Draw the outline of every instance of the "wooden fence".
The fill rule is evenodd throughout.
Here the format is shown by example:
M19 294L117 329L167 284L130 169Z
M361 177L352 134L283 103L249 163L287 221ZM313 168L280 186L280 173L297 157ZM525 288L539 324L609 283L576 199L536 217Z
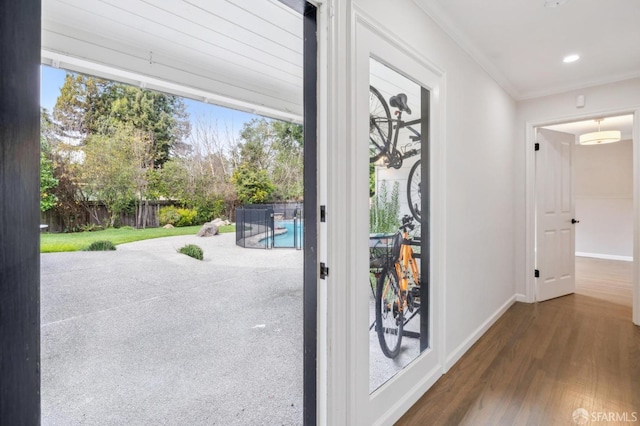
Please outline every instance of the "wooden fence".
M76 216L66 221L72 223L75 230L79 230L83 227L92 224L97 226L101 226L109 222L110 218L107 208L103 203L97 202L88 202L81 215ZM163 201L148 201L148 208L146 208L146 227L150 228L159 227L159 211L162 207L176 204L172 201L161 200ZM52 211L41 213L41 224L47 225L47 232L63 232L70 231L66 227L64 218ZM118 224L122 226L142 227L143 219L139 221L135 212L120 214Z

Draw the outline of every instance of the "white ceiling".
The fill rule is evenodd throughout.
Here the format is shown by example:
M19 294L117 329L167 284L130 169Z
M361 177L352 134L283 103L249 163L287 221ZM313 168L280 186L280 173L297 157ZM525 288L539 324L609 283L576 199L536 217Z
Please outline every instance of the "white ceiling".
M640 76L640 0L568 0L558 7L552 8L545 7L546 0L413 0L420 6L472 56L516 99L521 100ZM571 64L564 64L562 60L565 56L573 53L581 55L581 60Z
M303 28L301 15L275 0L248 1L227 0L42 0L42 49L43 63L74 71L100 76L217 104L286 120L301 121L302 103Z

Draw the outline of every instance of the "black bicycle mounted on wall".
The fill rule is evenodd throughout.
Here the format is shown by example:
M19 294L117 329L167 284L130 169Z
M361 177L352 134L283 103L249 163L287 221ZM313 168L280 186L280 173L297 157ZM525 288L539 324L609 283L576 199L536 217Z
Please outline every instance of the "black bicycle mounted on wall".
M402 118L403 111L411 115L411 110L407 103L407 95L403 93L390 97L389 104L375 87L370 86L370 113L369 140L370 162L375 163L381 161L388 168L401 169L404 160L420 154L422 138L421 133L415 130L412 126L421 124L421 118L404 122ZM421 211L421 177L420 158L410 169L407 185L407 198L409 207L413 216L418 222L422 222ZM407 129L411 134L409 143L398 149L398 137L401 129ZM389 106L395 108L394 114L396 118L392 118Z

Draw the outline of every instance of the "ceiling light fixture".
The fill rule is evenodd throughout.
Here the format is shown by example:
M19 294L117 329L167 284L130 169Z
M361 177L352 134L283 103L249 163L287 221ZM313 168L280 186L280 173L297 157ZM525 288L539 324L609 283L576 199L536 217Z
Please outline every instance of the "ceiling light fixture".
M576 54L572 54L563 58L563 62L566 63L571 63L576 61L580 59L580 56Z
M610 131L600 131L600 124L604 119L600 118L595 120L598 124L598 132L587 133L579 136L579 141L580 145L592 145L612 143L617 142L621 140L621 132L616 130Z

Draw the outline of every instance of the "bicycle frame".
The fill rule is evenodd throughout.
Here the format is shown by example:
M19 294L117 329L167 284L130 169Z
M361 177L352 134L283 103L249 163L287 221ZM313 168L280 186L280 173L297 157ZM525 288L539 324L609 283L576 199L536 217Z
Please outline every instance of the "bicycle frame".
M400 130L405 128L412 132L415 136L411 137L414 142L419 142L422 135L411 126L421 123L421 119L418 119L406 122L402 120L402 111L396 109L395 114L397 118L391 120L393 128L393 139L391 144L385 146L384 155L385 153L387 161L386 163L387 167L392 167L398 169L402 166L403 160L411 157L420 154L420 149L415 148L404 152L402 152L397 148Z
M414 142L419 143L422 137L420 133L410 126L421 124L422 120L418 119L404 122L402 119L403 110L397 109L392 114L396 117L391 119L391 112L386 101L376 89L372 88L378 101L382 103L386 112L386 116L382 117L378 116L370 120L371 131L375 132L379 139L383 141L383 145L374 142L378 147L379 153L376 158L384 155L386 166L399 169L402 165L404 159L420 154L420 149L413 149L403 152L397 149L400 130L405 128L414 134L409 138ZM388 138L385 138L385 132L382 130L387 126L391 126L391 133Z
M407 308L408 300L408 294L411 280L416 287L420 285L418 265L410 241L408 232L405 228L403 231L403 239L400 251L400 255L398 261L394 264L399 282L399 285L403 301L403 305L399 309L403 310Z

